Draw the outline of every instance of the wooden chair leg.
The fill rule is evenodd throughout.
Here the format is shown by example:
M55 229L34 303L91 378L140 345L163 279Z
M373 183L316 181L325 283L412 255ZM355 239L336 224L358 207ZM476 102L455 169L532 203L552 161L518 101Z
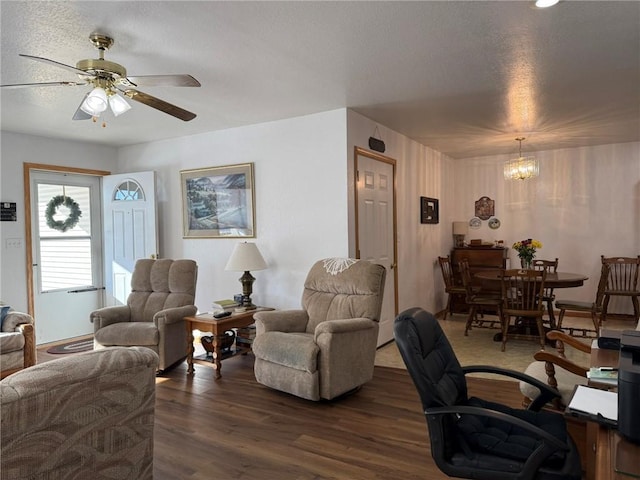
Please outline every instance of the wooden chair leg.
M565 313L566 312L565 309L561 309L559 315L557 326L558 331L559 330L562 330L562 324Z
M502 340L501 351L504 352L506 348L507 337L508 333L508 329L510 320L510 316L508 315L504 315L503 313L502 318Z
M603 324L606 320L606 319L610 297L608 297L610 296L605 294L603 301L602 311L601 316L601 321Z
M592 318L592 320L596 334L596 338L600 337L599 336L599 331L600 329L598 323L599 323L597 315L598 314L594 311L591 312Z
M540 341L541 349L544 350L545 348L545 333L543 325L543 321L542 316L540 316L536 318L536 322L540 339Z
M640 306L638 298L638 296L632 296L632 304L633 302L635 320L640 322Z
M465 331L463 335L468 336L468 330L471 330L472 326L472 322L475 317L476 310L476 306L471 305L470 308L469 314L465 327Z
M443 321L447 319L447 313L450 313L451 303L451 294L448 294L448 299L447 303L444 313Z

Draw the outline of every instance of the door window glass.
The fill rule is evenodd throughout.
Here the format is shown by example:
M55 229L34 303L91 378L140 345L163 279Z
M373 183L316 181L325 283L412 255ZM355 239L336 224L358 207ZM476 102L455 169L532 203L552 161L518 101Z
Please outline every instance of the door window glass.
M91 224L90 191L89 187L37 183L38 215L38 237L40 248L40 292L93 285L91 245Z

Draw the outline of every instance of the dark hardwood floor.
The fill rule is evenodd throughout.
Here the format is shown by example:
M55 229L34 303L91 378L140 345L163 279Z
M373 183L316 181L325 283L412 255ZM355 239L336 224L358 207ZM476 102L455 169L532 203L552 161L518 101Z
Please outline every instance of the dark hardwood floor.
M154 466L154 480L197 479L289 480L343 479L348 480L383 479L396 480L449 478L438 470L430 456L428 436L417 393L406 370L376 366L374 378L353 395L331 402L311 402L267 388L257 383L253 375L253 357L249 354L224 361L221 380L214 380L214 371L206 366L195 365L195 376L186 376L186 364L181 364L157 378L157 388ZM519 407L521 399L517 383L473 378L469 380L469 393ZM55 356L38 351L38 362L47 361Z

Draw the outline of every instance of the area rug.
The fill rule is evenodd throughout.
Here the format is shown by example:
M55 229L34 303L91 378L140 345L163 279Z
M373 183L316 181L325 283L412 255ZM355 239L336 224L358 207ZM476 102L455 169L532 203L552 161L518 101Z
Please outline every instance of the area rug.
M92 350L93 348L93 339L84 339L53 346L47 349L46 352L50 354L69 354L82 352Z

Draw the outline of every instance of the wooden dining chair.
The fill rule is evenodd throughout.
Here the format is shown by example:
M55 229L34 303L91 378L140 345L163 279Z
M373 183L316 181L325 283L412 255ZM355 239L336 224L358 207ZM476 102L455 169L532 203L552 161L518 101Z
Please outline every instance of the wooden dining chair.
M445 291L448 295L447 305L444 314L443 320L447 319L447 313L452 314L451 308L452 306L452 297L456 295L465 295L466 293L464 286L456 283L452 264L449 255L445 257L438 257L438 260L442 274L445 286Z
M552 329L556 329L556 321L553 308L553 303L555 299L554 290L553 288L545 287L543 298L543 300L547 307L547 311L549 319L549 324ZM558 257L554 260L534 259L532 263L532 268L535 270L544 270L548 273L556 273L558 266Z
M545 334L542 321L544 310L544 304L542 300L544 292L544 284L547 272L543 270L533 270L511 269L504 271L501 282L502 290L502 314L503 318L502 329L502 351L505 351L511 317L517 317L519 321L526 321L534 318L538 330L541 348L545 348Z
M603 301L605 289L608 280L610 267L609 263L602 263L601 273L594 302L587 302L572 300L555 300L555 306L560 310L557 328L559 330L568 330L570 335L574 336L574 331L578 329L563 327L563 321L564 317L567 312L571 312L590 313L593 324L595 337L599 336L600 327L602 326L601 317L603 309ZM583 331L583 336L587 336L588 329L579 329Z
M640 254L636 257L606 257L602 254L601 258L602 264L609 264L609 273L607 283L604 291L604 295L601 318L603 322L606 320L610 298L614 296L630 297L633 303L634 317L636 321L640 321L640 290L638 286L638 278L640 266Z
M478 310L488 309L494 311L497 315L500 322L502 325L502 298L500 292L488 292L475 288L472 281L469 265L467 259L462 259L459 264L460 272L465 292L465 300L469 308L469 313L466 324L464 334L466 337L474 321L478 321L477 316Z

